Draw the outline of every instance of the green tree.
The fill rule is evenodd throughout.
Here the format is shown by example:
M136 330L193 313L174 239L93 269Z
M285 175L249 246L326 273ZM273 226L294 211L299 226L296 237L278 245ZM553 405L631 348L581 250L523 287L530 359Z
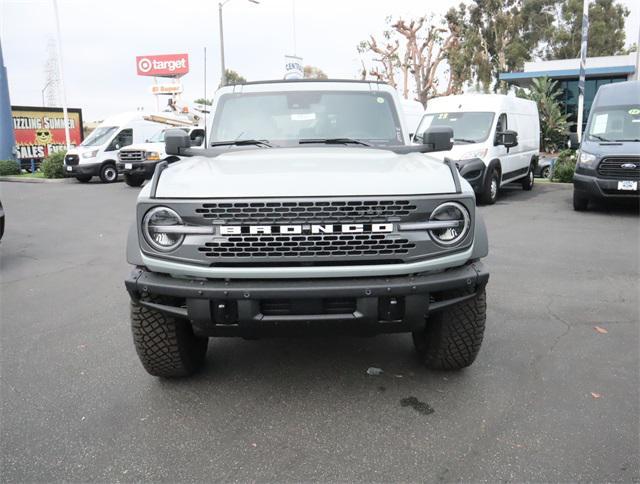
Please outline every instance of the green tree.
M327 74L319 68L311 65L307 65L303 67L304 74L304 78L315 79L328 79Z
M226 77L226 81L228 85L239 84L241 84L246 82L246 78L241 75L235 71L231 69L225 69Z
M212 105L212 101L211 99L201 98L197 98L199 99L195 99L194 102L195 104L199 104L203 105L210 106Z
M563 113L558 98L562 92L558 90L557 82L552 80L545 76L541 78L533 78L531 86L527 89L517 89L517 96L531 100L536 102L538 108L540 123L541 147L543 151L550 152L554 152L562 147L571 124L567 119L568 115Z
M625 46L625 21L629 14L629 10L613 0L595 0L589 4L588 56L606 56L626 53ZM560 6L560 20L554 30L546 50L546 59L562 59L575 58L580 55L583 0L563 0Z
M473 0L466 8L463 4L457 9L450 9L446 16L460 26L463 47L454 58L454 64L469 62L474 80L486 90L505 90L507 86L499 81L499 73L522 69L525 61L531 60L538 52L539 46L553 34L555 12L554 5L558 0Z

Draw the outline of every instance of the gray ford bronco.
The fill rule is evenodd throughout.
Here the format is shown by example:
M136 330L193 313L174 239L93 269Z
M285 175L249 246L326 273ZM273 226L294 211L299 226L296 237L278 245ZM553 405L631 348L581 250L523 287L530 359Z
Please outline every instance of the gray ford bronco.
M421 144L411 144L396 91L386 84L366 81L300 81L263 81L225 87L216 92L208 149L191 149L189 137L180 129L166 134L166 152L183 158L180 162L159 164L151 181L140 192L137 203L137 219L128 236L127 259L134 267L125 284L131 298L131 322L135 347L146 371L159 377L188 376L203 366L210 336L238 336L251 339L276 335L306 335L321 332L368 335L411 331L417 352L428 368L453 370L469 366L478 354L483 337L486 313L485 290L489 275L481 260L489 252L485 226L475 207L474 191L449 160L439 161L424 153L451 149L451 128L436 128L424 134Z

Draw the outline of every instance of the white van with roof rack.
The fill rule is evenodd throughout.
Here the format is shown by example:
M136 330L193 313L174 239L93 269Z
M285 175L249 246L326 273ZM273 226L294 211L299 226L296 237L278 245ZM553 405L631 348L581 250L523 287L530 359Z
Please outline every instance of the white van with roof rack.
M422 133L434 127L452 127L454 134L452 151L430 154L443 159L445 156L454 160L462 176L470 183L482 203L493 204L497 199L500 187L506 183L517 182L521 183L524 190L531 190L534 183L534 172L539 158L540 136L540 128L537 106L535 102L513 96L494 94L466 94L435 98L428 101L426 112L414 138L416 142L421 142Z

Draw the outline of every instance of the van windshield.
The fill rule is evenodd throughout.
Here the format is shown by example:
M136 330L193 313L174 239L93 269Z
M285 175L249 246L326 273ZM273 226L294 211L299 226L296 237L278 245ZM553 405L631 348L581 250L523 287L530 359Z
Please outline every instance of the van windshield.
M615 141L617 142L630 141L640 142L640 106L628 105L630 106L622 106L604 107L593 111L587 131L587 136L589 140L596 141Z
M211 142L224 142L240 140L265 140L277 145L288 145L297 144L301 140L313 140L349 138L375 145L395 145L403 143L402 131L393 100L388 93L379 92L331 91L289 91L234 94L223 95L219 101L212 127Z
M98 127L91 132L91 133L79 146L97 146L102 145L109 141L109 140L118 128L116 127Z
M489 135L493 123L494 113L490 112L442 112L440 113L429 113L424 116L418 128L417 132L418 136L422 136L424 132L433 127L449 127L453 129L454 137L454 144L477 143L485 141Z

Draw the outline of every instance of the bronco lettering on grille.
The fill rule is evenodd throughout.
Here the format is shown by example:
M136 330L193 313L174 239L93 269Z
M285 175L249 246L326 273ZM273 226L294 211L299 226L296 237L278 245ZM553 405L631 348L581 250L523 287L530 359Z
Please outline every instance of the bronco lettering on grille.
M375 223L371 224L311 224L289 225L268 225L220 226L220 235L254 235L277 234L316 234L365 233L389 233L393 231L393 224L389 223Z

